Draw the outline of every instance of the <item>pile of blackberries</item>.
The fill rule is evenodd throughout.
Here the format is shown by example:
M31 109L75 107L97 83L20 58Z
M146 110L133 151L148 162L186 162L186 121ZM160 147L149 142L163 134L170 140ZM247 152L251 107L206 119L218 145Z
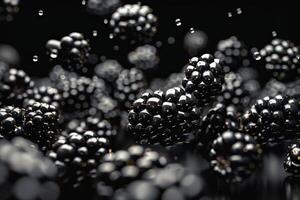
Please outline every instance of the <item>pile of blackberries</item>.
M108 59L94 65L89 62L92 51L90 41L81 33L73 32L57 40L49 40L46 44L46 53L53 68L47 77L32 78L20 68L14 68L0 60L0 199L18 199L22 200L49 199L58 199L59 194L66 199L73 198L77 195L95 199L150 200L167 200L171 199L194 200L201 198L208 191L209 183L205 181L206 170L212 173L211 179L216 182L223 181L227 184L245 181L261 166L265 150L270 151L274 146L291 142L284 163L284 169L293 176L300 176L300 53L298 47L288 40L275 39L257 53L262 59L253 59L249 50L245 44L234 36L219 42L215 53L192 57L186 64L182 72L172 74L165 80L149 76L149 71L159 70L159 48L154 47L152 43L157 32L157 18L149 6L140 4L128 4L121 6L119 1L101 0L88 0L87 9L89 13L104 16L111 14L111 19L107 21L112 35L121 44L139 44L134 50L128 50L125 65L123 60ZM12 14L18 9L9 1L0 4L0 21L4 14ZM204 161L209 167L196 170L184 161L192 155L195 163ZM261 81L257 75L258 69L252 66L262 66L270 75L270 81Z

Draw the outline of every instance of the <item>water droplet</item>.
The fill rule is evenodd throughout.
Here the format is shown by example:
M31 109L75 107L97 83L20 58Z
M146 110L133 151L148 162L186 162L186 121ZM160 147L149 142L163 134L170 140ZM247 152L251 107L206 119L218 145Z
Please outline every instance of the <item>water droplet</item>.
M33 57L33 62L37 62L38 61L38 57L39 56L35 55Z
M175 38L173 37L168 37L167 41L169 45L170 44L171 45L175 43Z
M114 37L114 36L111 32L109 35L109 39L113 39Z
M55 59L58 57L58 50L56 49L52 49L50 54L50 58Z
M93 34L92 32L93 37L97 37L98 35L98 31L97 30L93 30Z
M44 11L43 10L39 10L38 13L39 16L43 16L44 15Z
M175 21L176 26L181 26L182 24L181 19L177 18Z
M277 36L277 32L276 31L272 31L272 36L275 37Z
M253 56L255 60L260 60L261 58L261 56L259 52L257 51L253 53Z
M232 17L232 13L230 12L227 13L227 14L230 19Z
M82 5L86 5L86 0L82 0Z
M119 46L118 45L114 45L113 50L115 51L119 51Z
M237 8L236 12L237 12L238 15L242 14L242 9L241 8Z
M192 35L195 31L193 27L190 28L190 32Z
M104 24L108 24L108 19L104 19Z

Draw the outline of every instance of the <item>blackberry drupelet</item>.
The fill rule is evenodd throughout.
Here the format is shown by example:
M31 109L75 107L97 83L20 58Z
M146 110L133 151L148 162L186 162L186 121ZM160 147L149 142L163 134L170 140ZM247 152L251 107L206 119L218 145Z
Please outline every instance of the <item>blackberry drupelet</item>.
M221 94L217 97L217 101L223 103L228 106L232 105L236 107L238 111L242 112L243 110L249 106L251 100L250 93L245 86L241 76L240 75L236 73L230 72L225 75L225 82L224 82Z
M11 68L2 75L4 76L0 76L0 101L3 105L7 105L22 106L24 100L27 96L27 95L26 91L34 87L34 84L30 77L22 70L14 69L16 68Z
M152 169L145 173L145 174L142 178L131 183L127 186L116 191L113 195L112 199L122 199L126 200L135 199L141 199L154 200L158 199L169 200L173 199L190 200L194 200L199 199L203 190L203 182L201 178L195 174L191 172L186 168L179 164L169 164L163 168L159 169Z
M260 55L263 59L265 65L265 69L276 79L280 81L290 81L298 77L299 76L300 70L299 49L291 42L287 40L279 39L273 39L270 44L266 45L263 49L261 49L259 53Z
M194 95L197 99L199 104L203 105L207 104L218 95L220 94L222 89L222 85L224 81L224 74L223 67L220 63L220 59L215 59L212 55L208 54L203 54L200 58L194 57L190 60L185 70L185 77L182 82L183 87L185 88L186 92Z
M268 96L258 100L256 102L244 115L242 118L242 123L243 129L246 133L251 135L258 143L263 144L277 143L283 140L295 138L299 132L300 109L298 103L293 99L286 96L278 95L273 98Z
M137 4L127 4L118 8L117 11L112 14L109 24L112 30L113 35L118 38L122 40L127 40L134 43L145 43L149 42L153 38L157 31L157 17L152 13L152 9L149 6Z
M208 112L202 119L200 127L196 134L197 139L198 143L198 148L199 146L201 150L205 151L204 154L206 154L212 143L216 138L220 136L223 132L228 131L238 131L239 129L239 117L234 106L226 106L225 104L219 103L215 105L215 106L208 110Z
M123 68L122 67L117 60L107 60L99 64L95 67L95 73L98 77L102 79L109 85L113 84L118 77L121 72Z
M17 136L22 136L24 131L23 129L23 125L25 110L23 109L11 106L6 106L8 107L0 108L0 135L7 139L11 139Z
M284 163L284 167L285 171L293 176L299 176L300 174L300 146L299 142L293 144L288 147L288 152L285 158Z
M45 199L54 200L58 199L60 191L59 187L54 181L57 171L57 169L51 160L45 156L35 148L34 144L22 138L18 137L13 139L12 141L0 140L0 164L1 174L0 195L0 199L29 200L36 200Z
M136 49L128 54L128 59L129 63L130 63L137 68L143 71L153 71L156 66L157 66L159 62L159 58L157 54L157 50L154 46L146 44L147 45L137 47Z
M28 105L25 110L24 119L24 123L23 127L24 131L24 137L35 143L39 145L40 148L44 151L50 148L52 144L53 144L59 133L58 127L59 115L57 108L53 106L46 103L35 102L31 105Z
M259 165L261 158L260 159L261 150L253 138L249 135L238 132L226 131L213 141L212 147L210 151L210 161L211 169L223 178L227 182L240 182L245 179L251 176L251 175Z
M145 149L144 147L136 145L132 145L126 150L121 150L114 152L106 154L103 158L99 166L97 171L98 177L98 182L96 185L97 198L102 199L110 199L119 189L127 186L128 184L141 178L144 173L151 169L160 168L166 165L168 161L166 157L159 153L150 149Z
M158 90L152 93L148 92L145 93L133 103L128 115L128 132L134 136L136 142L143 144L160 144L164 146L172 146L176 144L188 142L188 140L191 135L190 133L195 130L198 125L201 113L201 110L197 107L195 98L191 95L185 93L184 88L176 87L163 92Z
M58 173L59 181L68 188L69 183L74 188L81 186L83 183L88 182L95 178L96 174L96 169L99 164L101 159L103 155L109 151L109 141L105 138L97 136L95 132L90 131L86 131L82 133L71 132L68 136L60 136L53 145L51 151L49 151L48 156L53 160L55 164L58 168Z
M0 3L0 21L12 21L14 17L14 15L18 13L19 11L19 0L1 0Z
M58 109L60 109L61 100L61 96L56 88L48 86L39 86L41 87L36 87L32 89L30 89L26 91L27 95L27 97L24 101L24 104L25 106L34 104L35 102L39 102L46 103L50 105L54 106Z
M115 83L114 92L114 98L118 100L121 105L126 109L127 109L131 106L132 102L136 99L139 93L146 87L146 83L145 78L143 72L138 69L134 68L130 68L132 69L124 69L119 75Z
M215 53L215 57L219 59L223 62L224 62L224 69L225 73L232 72L236 71L238 68L249 65L249 59L248 50L244 43L240 41L237 37L233 36L230 37L230 38L223 40L220 41L217 46L217 49Z
M60 41L54 40L49 40L46 45L47 51L48 57L49 55L50 60L54 60L61 64L64 69L75 72L79 74L83 74L87 73L88 70L85 65L87 62L90 55L90 50L91 48L89 44L89 41L85 39L83 35L80 33L75 32L71 33L67 36L63 37Z
M120 0L88 0L86 6L87 12L94 15L104 16L112 13L118 8L120 4Z

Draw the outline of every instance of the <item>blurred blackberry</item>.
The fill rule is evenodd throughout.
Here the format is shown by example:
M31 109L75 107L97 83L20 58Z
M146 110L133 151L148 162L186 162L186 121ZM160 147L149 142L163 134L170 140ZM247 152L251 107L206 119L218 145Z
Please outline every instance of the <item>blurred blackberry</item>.
M145 149L144 147L136 145L132 145L126 150L121 150L111 153L106 154L103 158L101 163L98 168L97 172L98 176L98 182L96 186L96 194L99 199L110 199L118 192L119 188L123 188L133 181L140 179L145 172L151 169L160 168L166 165L168 161L167 161L166 157L157 152L150 149Z
M46 150L50 148L59 133L58 128L59 114L56 107L53 106L46 103L35 102L35 103L28 105L25 110L24 121L23 130L24 128L24 136L31 141L39 145L42 150Z
M107 60L99 64L95 67L95 73L98 77L102 79L109 85L113 84L116 80L121 72L123 68L122 67L117 60Z
M184 41L183 40L185 50L188 52L189 56L195 56L199 55L200 52L206 48L208 41L208 37L206 33L200 30L196 30L194 29L185 34Z
M221 102L228 106L229 105L233 105L239 110L237 111L242 111L249 106L251 100L249 91L245 88L244 83L241 76L240 75L236 73L230 72L225 75L225 81L223 85L222 91L220 96L217 97L218 102Z
M176 87L180 87L183 79L184 79L185 76L184 73L174 73L170 74L168 78L166 80L164 85L163 90L166 90L170 88Z
M2 77L5 73L7 70L8 72L9 66L6 62L1 61L1 58L0 60L0 79L2 79Z
M109 151L109 142L106 138L98 137L96 133L91 131L86 131L81 134L75 132L71 133L67 136L60 136L53 145L51 150L48 154L49 157L54 160L55 165L58 167L58 176L60 181L67 186L71 186L75 188L80 186L87 181L88 182L95 178L96 174L96 169L99 163L102 156Z
M11 106L6 106L8 107L0 108L0 135L7 139L11 139L17 136L22 136L24 132L23 127L23 125L25 110L23 109Z
M118 8L112 15L109 24L112 30L113 35L118 38L122 40L128 40L135 43L137 42L141 43L145 43L149 42L153 38L157 31L157 17L152 13L152 9L149 6L137 4L127 4Z
M131 183L127 186L116 191L113 195L112 199L122 199L126 200L135 199L141 199L154 200L158 199L169 200L173 199L190 200L194 200L199 199L203 190L203 182L200 177L195 174L191 172L180 164L169 164L163 168L159 169L153 169L146 172L143 178L135 181Z
M61 100L61 96L56 88L52 87L42 86L38 87L36 87L28 90L26 91L27 95L27 97L24 101L24 105L27 106L27 105L31 105L36 102L40 102L49 104L50 105L54 106L58 109L60 109Z
M277 143L281 141L286 139L290 139L296 137L296 136L300 129L299 130L300 111L298 103L293 99L286 96L278 95L273 98L268 96L258 100L256 102L244 115L242 119L243 130L248 134L254 137L254 138L258 143L263 144Z
M22 106L24 100L27 96L26 90L33 88L34 84L30 77L22 70L14 69L16 68L11 68L2 75L4 76L0 76L0 101L3 105L7 105Z
M157 54L157 49L153 46L146 44L147 45L137 47L136 49L128 54L128 59L129 63L130 63L137 68L143 71L151 71L156 67L159 62L159 58Z
M43 156L41 152L37 151L32 143L22 138L18 137L9 142L5 140L0 140L0 167L1 171L0 194L0 199L7 200L5 199L24 200L36 200L45 199L54 200L58 199L60 191L59 187L54 181L57 171L57 169L51 160Z
M63 81L67 79L74 78L78 78L78 75L76 73L67 71L63 69L60 65L55 65L49 74L49 77L51 82L55 87Z
M84 37L81 33L74 32L72 33L71 33L67 36L63 37L60 41L54 40L49 40L46 45L47 51L48 57L49 55L50 60L54 60L58 61L59 65L60 63L64 69L75 72L79 74L83 74L87 73L87 69L85 65L87 62L90 55L90 49L91 49L88 41Z
M0 3L0 21L12 21L15 14L17 14L19 11L19 0L1 0Z
M129 108L134 100L136 99L139 92L146 87L146 83L143 72L138 69L134 68L130 68L132 69L124 69L119 75L115 83L114 98L118 100L121 105L125 108Z
M182 82L183 87L185 88L186 92L193 94L197 98L199 105L208 104L216 96L220 94L222 89L222 85L224 81L224 77L223 66L220 65L220 59L215 59L212 55L208 54L203 54L200 58L194 57L190 60L185 70L185 77Z
M200 118L201 110L195 106L196 102L195 98L191 94L186 94L184 90L179 87L175 87L164 92L160 91L150 92L145 93L133 103L128 116L129 123L128 124L128 132L134 136L136 142L143 144L160 144L164 146L172 146L176 144L184 143L188 141L192 131L197 127Z
M215 106L208 110L208 112L202 119L200 127L198 133L197 131L197 136L198 146L200 150L205 151L204 154L207 154L212 142L224 132L227 131L238 131L239 129L239 117L236 112L236 109L232 106L226 106L225 104L219 103L215 105Z
M12 67L17 66L19 65L20 57L19 53L14 46L7 44L0 44L0 63L3 62L7 64L7 65ZM1 67L1 63L0 65Z
M210 151L210 163L212 170L222 177L228 182L240 182L245 179L249 177L253 173L260 163L260 158L261 150L256 143L254 139L250 135L239 133L241 132L226 131L216 139L213 142L212 147Z
M228 39L222 40L218 43L216 52L215 53L215 57L219 59L223 62L224 62L224 69L225 73L227 73L231 71L236 71L238 68L249 65L249 61L248 52L247 48L243 42L239 41L237 37L233 36L229 38Z
M94 15L104 16L112 13L118 8L120 4L120 0L88 0L87 4L86 5L87 12Z
M291 174L294 176L299 176L300 174L300 146L298 142L293 144L288 147L288 152L285 158L284 164L284 168L286 172Z
M279 39L273 39L270 44L266 45L264 48L259 51L260 55L263 59L265 66L266 70L271 73L272 76L276 79L280 81L290 81L294 79L298 76L300 72L299 49L291 42L287 40Z

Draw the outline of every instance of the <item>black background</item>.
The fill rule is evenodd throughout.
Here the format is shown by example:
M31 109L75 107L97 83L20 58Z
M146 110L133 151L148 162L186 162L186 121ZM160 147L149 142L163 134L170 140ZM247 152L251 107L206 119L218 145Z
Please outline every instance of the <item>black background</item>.
M208 34L208 46L205 52L213 52L218 41L234 35L245 42L247 46L261 48L273 38L272 31L276 31L278 36L292 41L296 44L300 44L299 14L297 6L291 6L271 4L263 5L228 5L212 3L208 4L201 1L152 0L142 2L152 7L159 20L159 31L156 40L162 41L162 46L159 51L161 61L158 76L166 76L173 72L179 71L187 61L189 57L182 47L184 34L191 28L202 30ZM48 62L45 52L45 44L50 39L58 39L74 31L82 32L90 40L93 50L97 55L119 60L126 68L126 54L135 47L131 46L121 46L119 51L113 51L114 41L108 39L109 32L103 23L104 18L89 15L86 11L80 0L22 0L21 5L21 10L13 22L7 23L0 22L0 43L10 44L18 50L21 56L20 68L24 69L29 74L33 76L46 76L52 65ZM254 175L252 179L240 186L213 185L217 188L211 188L212 196L206 199L229 199L229 197L236 199L300 199L299 183L288 180L282 168L282 160L273 155L282 155L285 151L280 147L276 153L268 153L264 160L264 167ZM176 43L171 45L167 43L168 37L175 37ZM182 26L178 27L174 24L177 18L181 18ZM243 14L237 15L236 8L241 8ZM38 62L33 62L33 55L39 56ZM98 37L91 36L94 30L98 31ZM43 16L38 15L39 10L45 11ZM233 13L232 17L228 19L228 12ZM225 195L217 196L218 192L225 193ZM233 190L234 196L228 191Z

